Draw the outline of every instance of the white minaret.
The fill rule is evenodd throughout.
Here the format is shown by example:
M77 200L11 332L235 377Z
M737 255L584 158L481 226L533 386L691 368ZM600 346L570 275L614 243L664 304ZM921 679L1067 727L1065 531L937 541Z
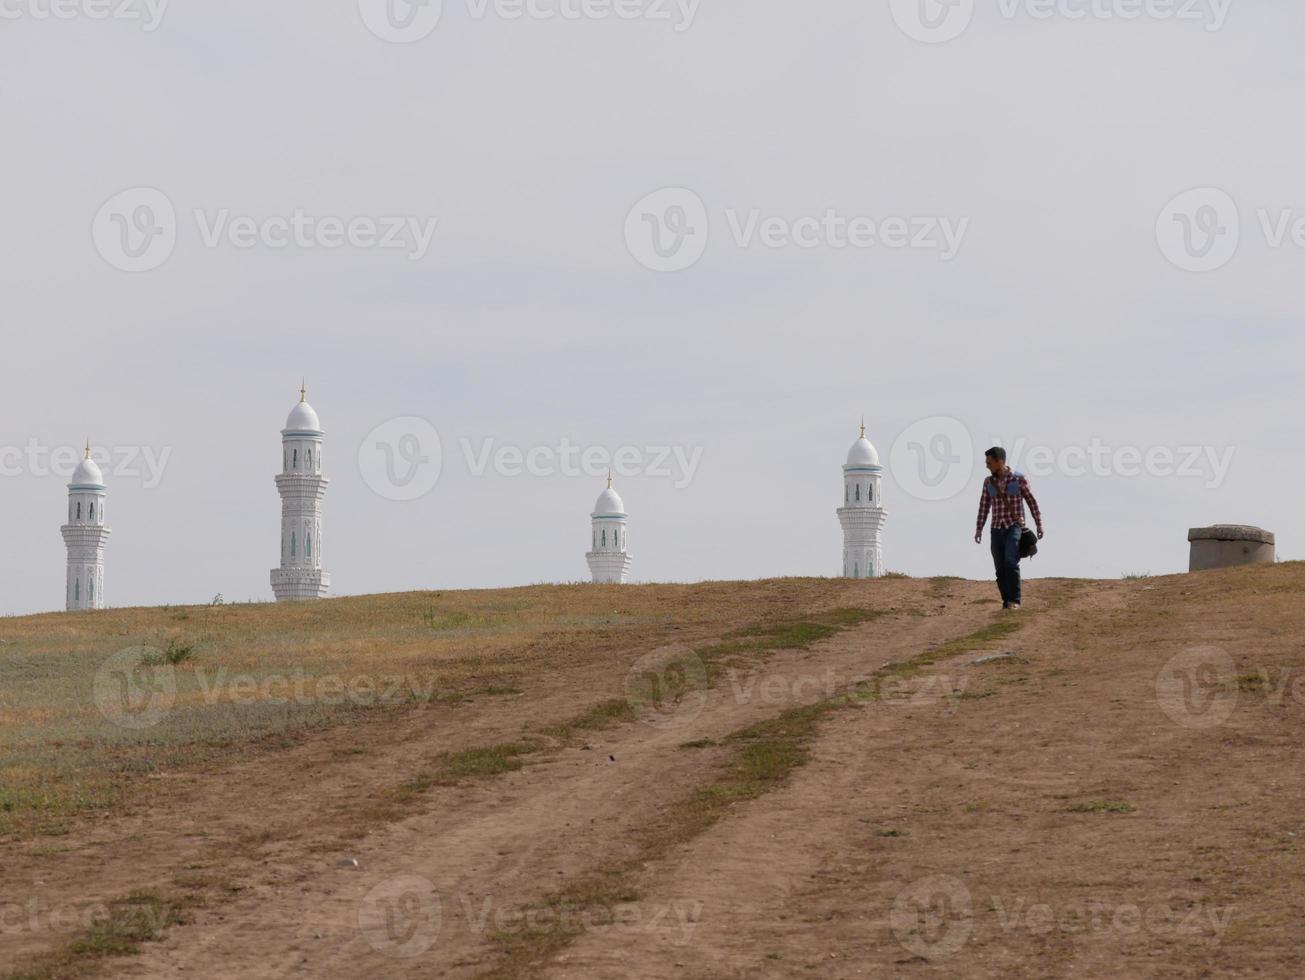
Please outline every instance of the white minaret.
M882 506L881 486L882 472L877 451L865 436L865 426L863 420L858 440L851 447L844 468L844 505L836 510L844 533L843 577L856 578L880 577L884 574L882 535L887 513Z
M306 387L301 387L301 398L289 415L282 433L283 449L283 469L275 479L282 502L281 545L280 567L271 571L271 582L277 601L321 598L325 596L330 584L330 576L322 567L322 524L321 505L328 479L322 475L322 432L317 414L306 401Z
M612 487L612 480L609 473L606 489L599 496L592 514L592 550L585 555L595 583L625 583L632 559L628 552L627 533L627 518L621 498Z
M101 470L91 457L91 450L88 442L84 459L78 464L68 485L69 495L68 523L62 526L61 531L67 549L66 610L105 609L104 586L104 547L111 530L105 526L105 505L106 491Z

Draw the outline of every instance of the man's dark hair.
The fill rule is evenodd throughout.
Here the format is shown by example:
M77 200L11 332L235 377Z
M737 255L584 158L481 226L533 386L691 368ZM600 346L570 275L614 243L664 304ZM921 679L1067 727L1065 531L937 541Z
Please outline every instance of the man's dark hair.
M994 446L985 451L985 456L995 459L1000 462L1004 463L1007 458L1007 454L1004 448Z

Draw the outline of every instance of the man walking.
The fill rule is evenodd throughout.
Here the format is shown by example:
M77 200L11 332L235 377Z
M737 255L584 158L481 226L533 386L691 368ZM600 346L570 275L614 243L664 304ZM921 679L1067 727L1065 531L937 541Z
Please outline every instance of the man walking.
M983 484L974 541L981 544L984 524L991 510L991 551L1004 609L1018 610L1021 604L1020 539L1025 527L1023 503L1027 500L1036 524L1038 540L1044 536L1040 511L1026 478L1006 465L1007 453L1002 447L992 447L985 452L985 462L990 474Z

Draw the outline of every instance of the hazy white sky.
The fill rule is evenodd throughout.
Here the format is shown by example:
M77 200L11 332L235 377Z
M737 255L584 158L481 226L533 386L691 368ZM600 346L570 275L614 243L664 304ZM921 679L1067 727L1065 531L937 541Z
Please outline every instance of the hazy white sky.
M0 613L61 608L66 474L50 472L48 452L91 442L123 451L104 464L110 495L106 593L112 605L267 599L279 542L279 431L304 375L327 434L324 556L335 594L581 580L598 475L515 475L492 459L503 446L542 450L671 447L699 463L687 481L673 462L616 480L629 511L634 577L653 581L837 574L841 564L841 465L862 414L886 465L888 567L914 574L991 575L988 551L972 544L981 452L993 439L1048 450L1028 466L1050 533L1029 574L1100 576L1185 569L1188 526L1243 521L1276 530L1282 557L1301 557L1301 385L1305 194L1303 7L1297 0L1026 0L933 1L621 0L632 19L538 17L579 0L544 0L515 20L512 5L450 0L427 35L432 8L297 1L111 5L139 19L100 18L98 0L64 0L65 20L47 16L52 0L0 0L0 110L5 141L0 238L5 370L0 428ZM375 428L398 416L427 418L441 438L440 479L415 502L376 492ZM630 209L660 188L677 188L702 258L676 273L648 269L651 243L625 236ZM155 269L123 272L112 235L138 235L135 188L156 189L175 212L175 239ZM304 222L401 219L400 248L298 244L278 231L300 214ZM869 247L845 244L847 220L876 233ZM390 426L398 466L418 445ZM412 14L405 44L377 37ZM1151 458L1151 474L1133 475L1132 452ZM167 460L156 482L144 452Z

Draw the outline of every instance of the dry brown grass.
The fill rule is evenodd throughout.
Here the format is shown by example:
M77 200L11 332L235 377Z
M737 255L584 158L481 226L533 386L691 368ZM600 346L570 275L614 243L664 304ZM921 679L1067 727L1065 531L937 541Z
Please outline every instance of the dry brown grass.
M421 704L528 693L533 677L612 654L676 642L696 644L738 632L869 602L870 585L843 580L789 579L754 582L643 586L541 586L502 590L423 592L335 599L318 603L142 608L22 617L0 621L0 833L60 833L75 814L112 809L148 791L151 776L178 770L197 770L239 752L282 748L311 731L379 713L407 711ZM155 668L171 672L176 694L164 719L149 727L131 730L108 722L93 698L96 673L114 653L140 647L152 648Z
M1224 647L1238 662L1227 686L1242 696L1244 709L1270 715L1282 681L1305 666L1291 637L1299 636L1305 564L1204 576L1180 576L1110 585L1099 594L1075 582L1041 593L1041 605L985 622L968 614L965 630L933 629L927 643L905 645L879 667L840 696L790 709L735 730L682 744L700 764L692 779L627 830L622 846L560 884L549 875L525 893L527 908L553 911L538 928L495 935L494 958L483 964L492 978L535 976L576 938L575 922L603 921L602 913L653 893L659 880L649 871L727 817L758 805L799 771L817 740L846 729L848 719L869 714L841 709L882 697L882 682L912 676L941 661L1000 649L1009 636L1028 656L976 668L992 687L967 692L954 717L974 729L972 744L981 745L992 730L1002 769L1013 764L994 710L1044 733L1022 746L1032 753L1055 732L1044 720L1083 699L1080 685L1105 685L1124 671L1128 684L1101 688L1093 703L1113 706L1102 732L1114 737L1122 708L1153 697L1156 663L1127 674L1149 648L1201 643ZM528 782L537 763L554 758L581 737L619 738L632 719L632 703L604 685L588 686L579 704L555 697L579 676L597 677L594 664L621 663L621 674L642 651L673 642L707 664L744 664L780 649L801 649L892 607L900 614L931 615L935 599L947 598L951 611L977 604L976 591L943 581L872 584L813 580L629 589L537 589L451 594L459 602L424 613L412 595L340 601L365 605L391 603L406 611L386 625L336 624L317 641L356 644L359 634L406 636L415 628L404 618L415 614L444 655L427 666L446 702L510 691L539 696L551 709L531 723L495 730L492 738L429 754L401 785L350 813L359 830L411 814L435 788L497 777ZM1119 752L1114 742L1102 746L1094 763L1102 772L1067 783L1039 775L1049 789L1034 797L1077 826L1141 833L1165 815L1169 800L1117 768ZM949 812L988 822L1028 803L993 784L969 782L941 804L932 797L935 786L917 782L914 798L931 800L874 822L875 838L895 838L893 849L926 846L930 835L910 823L921 814ZM83 945L43 959L33 977L73 976L155 937L148 930L135 934L135 910L124 905L127 945L117 946L117 935L78 937ZM194 863L157 895L161 908L179 917L238 890L237 882L211 878L207 865ZM190 766L223 743L168 741L170 719L138 744L163 769L181 744L189 746L177 765ZM1281 822L1250 834L1256 860L1290 861L1296 854L1294 823ZM1180 762L1204 744L1181 731L1157 734L1154 711L1133 716L1134 730ZM195 648L175 665L181 675L207 664L220 643L235 644L235 629L210 635L182 634L173 649ZM1252 791L1230 781L1206 811L1251 807ZM398 662L384 640L372 656L354 655L359 672ZM262 831L237 838L239 850L260 861L272 835ZM411 710L401 705L330 712L315 724L336 724L361 712ZM1234 750L1264 728L1259 722L1224 736L1222 752ZM136 772L127 772L115 789L124 799L150 784ZM210 733L229 720L230 704L198 701L211 715ZM69 704L52 697L37 705L56 721ZM1084 601L1067 612L1045 616L1081 588ZM258 735L237 746L274 748L278 739ZM520 604L512 615L491 607L506 595ZM14 643L0 647L0 673L9 669ZM299 615L335 604L266 611ZM578 613L577 599L612 603ZM517 705L489 703L484 710L512 713ZM1035 623L1034 637L1009 635ZM287 727L281 741L305 731ZM353 728L331 736L353 738Z

